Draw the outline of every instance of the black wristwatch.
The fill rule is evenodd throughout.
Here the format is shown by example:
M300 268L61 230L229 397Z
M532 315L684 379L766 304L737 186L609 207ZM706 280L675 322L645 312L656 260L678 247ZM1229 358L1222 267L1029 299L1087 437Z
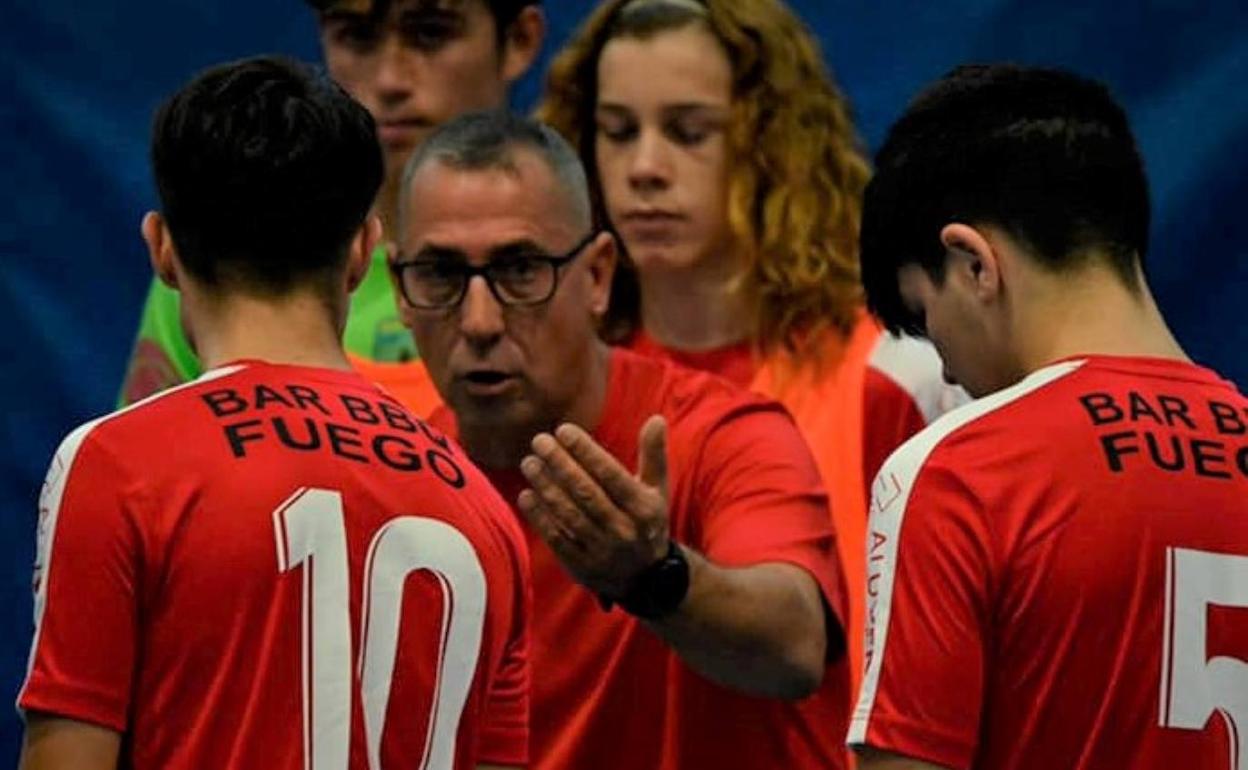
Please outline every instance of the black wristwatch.
M634 616L648 620L657 620L675 611L688 593L690 580L688 563L681 549L674 540L670 540L667 554L634 577L627 592L614 602ZM611 601L603 600L604 608L609 608Z

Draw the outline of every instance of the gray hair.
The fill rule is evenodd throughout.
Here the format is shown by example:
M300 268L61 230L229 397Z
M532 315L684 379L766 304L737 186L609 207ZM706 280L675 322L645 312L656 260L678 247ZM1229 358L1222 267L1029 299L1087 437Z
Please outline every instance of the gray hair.
M411 156L404 170L398 207L399 228L402 233L410 196L411 182L419 170L434 160L455 169L468 171L493 170L517 171L515 151L529 150L535 153L553 172L570 205L568 214L575 219L578 229L589 229L593 220L588 182L584 168L572 146L549 125L505 110L489 110L464 114L445 123L432 133Z

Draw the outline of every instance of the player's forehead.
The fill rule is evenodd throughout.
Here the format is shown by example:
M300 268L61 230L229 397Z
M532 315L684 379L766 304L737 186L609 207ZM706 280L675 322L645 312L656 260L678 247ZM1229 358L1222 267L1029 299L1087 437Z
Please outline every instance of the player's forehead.
M732 103L732 68L723 47L702 23L689 23L681 27L668 29L646 37L618 36L605 43L598 65L598 107L635 106L677 107L687 111L694 110L727 109Z

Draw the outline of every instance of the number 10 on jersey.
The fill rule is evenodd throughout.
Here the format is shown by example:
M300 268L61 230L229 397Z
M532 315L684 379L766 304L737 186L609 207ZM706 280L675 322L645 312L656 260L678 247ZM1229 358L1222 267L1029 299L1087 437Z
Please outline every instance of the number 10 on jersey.
M441 635L433 703L423 757L411 766L429 770L449 770L453 767L459 722L478 661L486 603L486 582L477 554L465 536L445 521L413 516L401 516L388 520L371 539L364 567L358 671L370 770L382 770L380 750L396 657L405 579L412 571L429 570L437 579L443 593ZM302 636L303 735L305 767L314 770L344 770L348 767L352 706L350 579L343 502L338 491L302 487L273 512L279 570L284 572L303 567Z

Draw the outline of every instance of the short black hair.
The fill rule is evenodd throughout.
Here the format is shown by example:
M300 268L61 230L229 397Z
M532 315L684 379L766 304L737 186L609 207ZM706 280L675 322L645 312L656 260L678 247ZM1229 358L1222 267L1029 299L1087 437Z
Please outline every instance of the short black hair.
M542 0L483 0L495 21L498 40L501 44L507 30L523 9L529 6L540 6ZM384 19L395 0L372 0L368 13L372 19ZM329 11L344 0L304 0L307 4L320 14Z
M201 73L160 106L154 120L151 160L162 209L182 264L198 281L211 288L227 287L272 295L283 293L314 276L323 278L344 266L349 243L363 223L383 179L383 160L372 117L321 71L292 59L264 56L216 66Z
M922 319L906 309L898 287L898 269L908 264L920 264L936 282L943 281L946 253L939 239L940 230L950 222L998 226L1020 243L1039 264L1060 271L1089 258L1105 258L1128 287L1136 287L1136 271L1147 251L1150 224L1149 195L1143 164L1125 113L1103 84L1066 71L1004 64L959 66L922 92L891 128L875 159L876 171L865 192L860 245L862 277L869 307L892 332L924 333Z
M540 0L487 0L486 4L495 20L500 41L502 40L506 31L519 15L522 10L529 6L540 6Z

